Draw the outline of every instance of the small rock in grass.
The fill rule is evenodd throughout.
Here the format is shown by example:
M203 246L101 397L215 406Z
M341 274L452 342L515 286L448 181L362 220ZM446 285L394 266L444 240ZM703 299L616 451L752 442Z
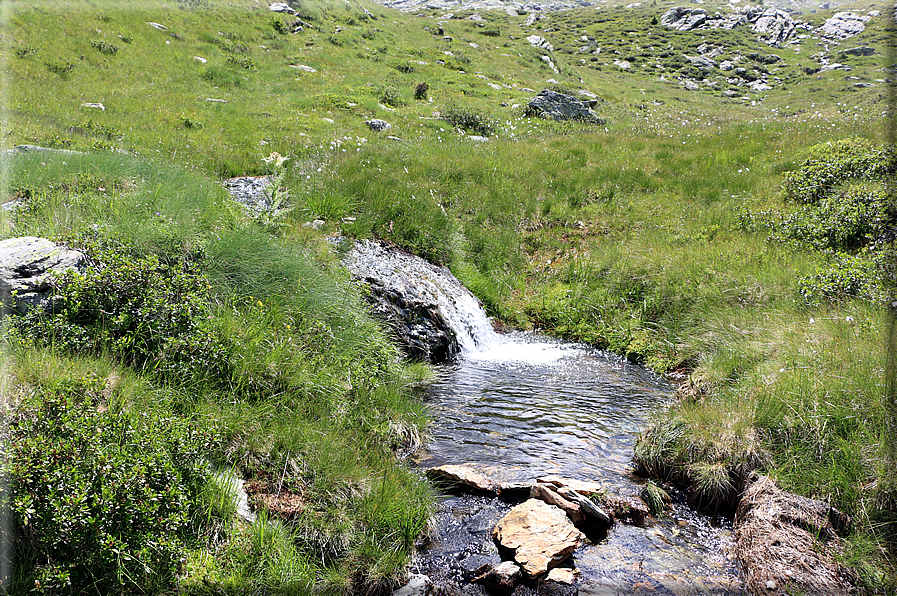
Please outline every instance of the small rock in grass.
M382 132L391 129L391 124L381 119L373 119L364 122L369 126L369 128L376 132Z

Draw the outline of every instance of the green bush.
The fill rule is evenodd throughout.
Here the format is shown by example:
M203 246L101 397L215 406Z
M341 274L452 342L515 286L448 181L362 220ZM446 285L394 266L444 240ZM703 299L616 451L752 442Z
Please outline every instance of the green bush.
M868 183L854 183L838 194L830 193L822 197L817 203L804 206L799 210L786 216L774 210L745 214L740 217L739 226L746 231L766 231L772 241L793 242L819 250L852 251L867 245L885 232L891 220L889 213L887 192L882 186Z
M450 103L444 107L441 113L443 118L455 126L459 128L485 136L492 135L496 129L496 123L486 115L481 112L460 107L454 103Z
M195 515L208 474L204 455L216 442L210 428L182 420L117 412L107 408L104 381L97 379L66 380L32 393L7 418L9 436L3 443L1 506L11 513L17 587L50 594L146 593L172 584L184 546L191 536L190 518Z
M867 254L853 255L839 253L832 256L826 266L817 268L816 273L798 280L798 291L808 305L816 305L826 302L832 303L855 297L871 301L882 301L884 297L881 286L881 272L879 264Z
M878 146L867 140L858 138L851 138L833 142L821 143L810 148L806 159L796 171L786 172L781 186L784 199L807 204L816 203L835 186L851 179L863 178L868 179L879 179L897 171L897 154L892 146Z
M92 47L96 49L100 52L107 55L112 55L116 54L119 48L116 46L107 42L99 40L93 40L90 42Z
M188 264L162 264L156 256L134 258L121 248L88 250L96 262L82 272L68 271L53 281L54 293L53 312L48 313L35 309L11 322L19 335L72 352L105 353L139 369L147 369L165 377L198 381L227 379L229 347L212 326L208 301L211 290L208 281Z

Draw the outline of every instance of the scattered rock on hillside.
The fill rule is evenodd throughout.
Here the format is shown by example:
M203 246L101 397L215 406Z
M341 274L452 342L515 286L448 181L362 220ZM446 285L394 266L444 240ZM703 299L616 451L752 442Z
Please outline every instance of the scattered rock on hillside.
M87 258L83 253L60 246L46 239L31 236L6 239L0 242L0 298L5 308L10 308L22 314L34 308L52 310L51 287L51 278L72 269L78 270L87 264Z
M660 23L665 26L683 31L689 31L694 29L706 22L709 17L707 11L699 8L677 7L673 7L666 12L661 16Z
M546 573L567 559L582 542L585 537L570 521L564 512L537 499L531 499L514 507L498 522L493 531L493 538L504 548L514 552L514 559L530 577L537 577Z
M822 25L821 30L824 36L836 39L845 39L856 35L863 32L865 28L865 23L869 21L871 17L869 15L861 16L851 12L840 12L835 14Z
M550 52L553 52L553 47L544 37L536 35L529 35L526 39L532 46L544 49Z
M365 125L366 123L372 131L378 132L382 132L391 129L391 124L381 119L373 119L365 121Z
M287 4L282 2L274 2L269 7L270 11L289 14L293 15L297 12Z
M846 55L857 56L871 56L877 54L873 47L866 46L862 46L860 47L850 48L842 51L842 53Z
M268 203L268 188L270 187L271 181L268 176L243 176L231 178L223 183L233 199L245 207L252 213L257 214L267 210L271 207Z
M781 596L794 593L822 596L853 593L847 570L835 561L841 548L839 539L849 533L850 519L825 502L806 498L779 489L771 479L763 477L746 491L738 507L735 520L736 527L735 534L737 556L745 572L746 586L751 593Z
M526 111L527 115L534 115L544 118L558 121L567 120L575 120L597 124L604 124L605 120L597 116L591 109L589 104L575 97L544 89L535 98L528 102ZM595 102L590 102L593 106Z

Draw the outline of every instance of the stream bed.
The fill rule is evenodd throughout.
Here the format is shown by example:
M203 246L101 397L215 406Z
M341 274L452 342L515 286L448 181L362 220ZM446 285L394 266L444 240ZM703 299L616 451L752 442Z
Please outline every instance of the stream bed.
M515 333L465 355L458 362L438 368L438 380L428 389L427 400L434 419L429 445L415 457L421 467L463 463L501 468L503 481L533 482L538 477L550 475L602 483L608 492L625 496L638 495L644 481L630 472L634 436L650 412L673 398L673 386L643 368L585 346L554 341L534 334ZM578 571L576 587L564 592L595 595L654 594L743 594L729 520L700 515L689 509L682 495L672 490L673 509L639 527L616 523L604 534L589 537L591 544L581 547L567 565ZM496 564L501 560L490 533L496 522L515 504L495 497L447 493L440 498L432 537L419 551L414 561L415 571L465 594L486 594L480 586L468 583L482 564ZM553 593L543 585L520 585L514 595Z

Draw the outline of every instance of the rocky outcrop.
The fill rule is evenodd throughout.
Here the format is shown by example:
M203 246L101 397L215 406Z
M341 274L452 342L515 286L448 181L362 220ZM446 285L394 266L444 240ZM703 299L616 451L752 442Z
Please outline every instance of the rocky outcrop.
M526 111L527 115L540 117L557 121L568 120L573 120L597 124L605 124L604 120L598 116L591 110L591 106L596 105L595 99L584 101L572 96L545 89L528 103Z
M680 7L671 8L661 16L660 23L665 26L683 31L689 31L699 29L730 29L742 25L749 26L752 31L762 36L766 44L776 47L799 38L798 30L812 31L813 29L808 23L794 20L788 12L777 8L758 5L742 6L733 12L709 14L704 8ZM819 36L835 39L844 39L862 32L871 15L860 16L853 13L842 12L836 14L816 31Z
M60 246L46 239L34 237L20 237L0 241L0 299L5 307L23 314L33 308L52 310L51 283L52 278L69 270L78 270L87 264L87 259L83 253Z
M366 296L374 313L391 327L405 352L410 358L437 363L451 360L460 353L461 347L454 325L448 318L452 307L465 299L477 304L476 300L445 267L439 267L384 242L363 240L356 242L343 261L353 278L367 286Z
M567 559L582 542L586 538L571 522L562 510L536 499L530 499L516 506L498 522L493 531L493 537L500 546L514 553L514 559L529 577L541 576Z
M746 491L738 507L735 520L736 528L735 532L737 556L745 572L747 589L754 594L767 594L777 596L797 593L815 596L852 593L848 571L836 561L840 539L850 532L850 519L825 502L806 498L781 490L770 478L763 477Z

